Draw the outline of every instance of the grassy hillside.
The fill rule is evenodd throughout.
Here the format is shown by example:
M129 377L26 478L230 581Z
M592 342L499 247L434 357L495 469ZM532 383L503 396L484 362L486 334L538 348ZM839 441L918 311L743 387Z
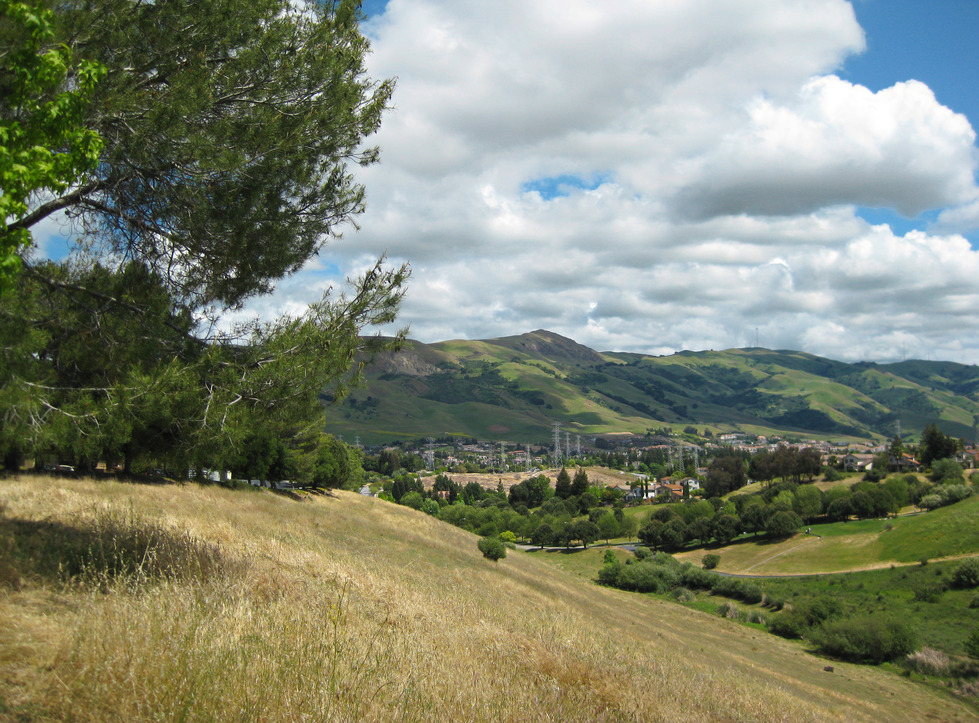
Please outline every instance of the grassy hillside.
M972 439L975 414L979 414L979 368L951 363L918 361L887 365L842 363L799 352L753 349L679 353L665 357L609 352L599 353L550 332L537 331L519 336L479 341L451 341L428 345L412 342L404 351L383 358L367 371L368 386L328 413L328 429L336 434L359 435L366 443L451 434L515 441L547 442L552 422L561 422L566 430L585 435L620 433L643 434L651 429L696 427L834 438L890 438L900 421L904 434L913 434L935 421L947 433Z
M532 555L513 552L497 564L480 557L473 536L408 509L345 492L301 502L267 492L233 492L216 488L155 486L26 477L0 480L0 718L22 720L434 720L821 720L968 719L970 711L940 693L874 668L836 664L833 674L798 645L722 619L628 593L599 588Z

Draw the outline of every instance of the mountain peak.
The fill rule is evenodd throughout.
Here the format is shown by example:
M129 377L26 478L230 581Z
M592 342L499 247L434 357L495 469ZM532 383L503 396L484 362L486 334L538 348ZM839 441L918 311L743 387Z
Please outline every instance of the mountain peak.
M509 337L487 340L491 344L545 358L581 366L591 366L604 363L605 359L595 351L568 338L544 329L539 329L531 332Z

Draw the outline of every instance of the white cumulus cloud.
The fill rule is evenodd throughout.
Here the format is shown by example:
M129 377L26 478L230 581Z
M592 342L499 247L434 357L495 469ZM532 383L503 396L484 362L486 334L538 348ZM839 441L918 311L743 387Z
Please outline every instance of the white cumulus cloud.
M598 348L652 352L754 345L801 349L842 359L885 359L905 355L979 362L979 255L960 234L979 227L975 134L965 117L940 104L927 86L911 79L875 93L836 75L846 58L865 47L851 4L842 0L534 0L390 0L384 13L366 27L372 41L371 75L398 78L394 102L376 139L382 150L381 164L357 172L368 189L368 209L356 231L324 251L324 268L339 267L336 277L352 275L373 253L412 262L413 275L401 318L421 341L502 336L546 327ZM912 217L927 210L939 218L933 228L904 234L859 219L859 207L882 207ZM287 282L265 308L296 299L330 280L322 269L307 283Z

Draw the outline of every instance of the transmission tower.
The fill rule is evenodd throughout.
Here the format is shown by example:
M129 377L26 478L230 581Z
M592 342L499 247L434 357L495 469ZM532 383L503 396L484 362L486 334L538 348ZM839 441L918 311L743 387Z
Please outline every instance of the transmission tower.
M566 457L569 458L571 457L570 436L569 432L565 432L565 445Z
M580 435L576 435L576 457L580 459L581 457L581 439Z
M557 466L561 460L562 457L561 452L561 431L559 422L553 422L553 433L554 449L553 453L555 466Z

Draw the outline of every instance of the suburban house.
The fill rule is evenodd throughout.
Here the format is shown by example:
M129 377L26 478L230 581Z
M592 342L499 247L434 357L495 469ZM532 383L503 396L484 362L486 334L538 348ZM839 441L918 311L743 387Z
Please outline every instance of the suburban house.
M922 466L911 454L903 453L899 459L891 454L888 458L888 469L892 471L905 472L917 472L921 471Z
M849 472L863 472L873 468L874 458L874 454L848 454L843 459L844 469Z

